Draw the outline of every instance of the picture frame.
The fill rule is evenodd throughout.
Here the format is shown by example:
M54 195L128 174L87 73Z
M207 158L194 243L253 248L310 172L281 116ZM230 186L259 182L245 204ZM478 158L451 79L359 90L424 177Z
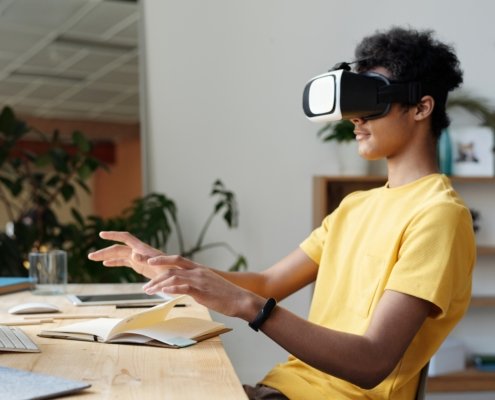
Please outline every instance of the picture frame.
M452 172L454 176L467 176L490 177L495 176L495 155L494 150L495 146L494 139L495 134L489 127L479 126L473 126L469 127L453 127L449 129L451 134L452 148L453 171Z

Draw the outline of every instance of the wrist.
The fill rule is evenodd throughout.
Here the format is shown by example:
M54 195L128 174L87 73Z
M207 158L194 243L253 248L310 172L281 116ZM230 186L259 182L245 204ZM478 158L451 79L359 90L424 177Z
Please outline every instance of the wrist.
M277 304L276 300L273 298L269 298L264 304L257 314L255 318L247 323L253 330L258 331L270 316L275 308Z
M242 302L242 306L241 306L237 315L236 316L248 322L252 321L256 316L265 303L267 299L250 292L247 292L247 295Z

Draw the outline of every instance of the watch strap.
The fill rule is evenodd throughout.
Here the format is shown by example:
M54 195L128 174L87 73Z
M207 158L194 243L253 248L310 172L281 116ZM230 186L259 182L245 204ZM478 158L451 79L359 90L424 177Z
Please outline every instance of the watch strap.
M273 298L269 298L257 315L254 320L248 323L248 324L253 330L258 331L263 324L268 318L275 307L277 303L275 299Z

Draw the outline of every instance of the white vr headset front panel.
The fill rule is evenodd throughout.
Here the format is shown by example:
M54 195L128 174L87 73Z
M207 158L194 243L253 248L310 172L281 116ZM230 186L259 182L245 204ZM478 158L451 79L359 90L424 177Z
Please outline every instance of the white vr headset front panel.
M314 121L327 120L328 118L329 113L336 119L341 119L342 117L340 106L341 85L340 82L343 70L336 70L320 75L312 79L309 89L307 102L310 112L314 115L311 119Z

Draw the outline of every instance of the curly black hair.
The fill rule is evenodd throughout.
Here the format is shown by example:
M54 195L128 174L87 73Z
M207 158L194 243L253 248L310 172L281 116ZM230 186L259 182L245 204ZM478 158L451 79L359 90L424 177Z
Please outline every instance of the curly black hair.
M433 38L434 32L430 30L419 31L414 29L407 29L400 27L393 27L386 31L378 31L374 34L364 38L356 48L355 55L358 60L356 70L360 73L379 66L386 68L391 74L393 80L406 82L411 81L420 81L424 91L435 99L435 104L432 116L432 133L435 138L439 137L443 128L449 127L450 121L446 111L447 93L460 86L463 80L459 61L452 47Z

